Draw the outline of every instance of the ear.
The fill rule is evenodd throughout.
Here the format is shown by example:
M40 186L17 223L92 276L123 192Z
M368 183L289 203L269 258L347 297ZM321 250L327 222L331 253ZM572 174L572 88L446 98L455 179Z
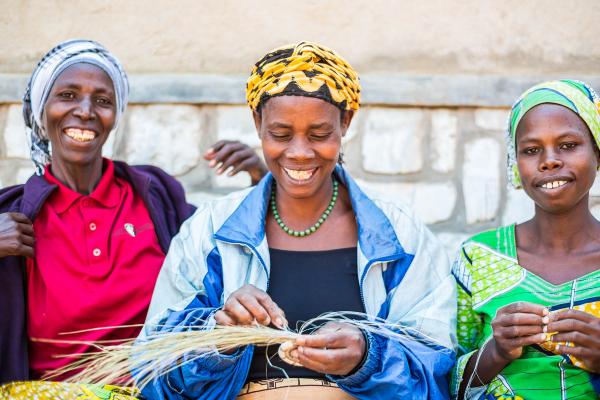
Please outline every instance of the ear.
M346 134L347 130L348 130L355 113L353 110L347 110L343 112L343 115L341 121L342 136L343 138Z
M261 135L261 129L262 119L261 112L259 111L253 111L252 114L256 130L259 137L260 139Z

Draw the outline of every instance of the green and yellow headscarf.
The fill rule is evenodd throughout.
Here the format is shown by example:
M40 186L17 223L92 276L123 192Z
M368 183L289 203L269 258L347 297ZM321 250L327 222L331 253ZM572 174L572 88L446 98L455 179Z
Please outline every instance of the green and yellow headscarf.
M255 64L246 86L246 96L248 104L252 110L257 111L264 102L270 98L285 95L295 95L319 98L328 102L343 110L358 110L360 102L360 85L358 75L348 63L332 50L318 44L307 42L302 42L297 44L285 46L271 51Z
M533 86L522 94L513 106L509 117L507 138L508 148L508 172L509 180L516 189L522 187L516 161L516 131L519 123L525 114L534 107L541 104L549 103L561 105L568 108L577 114L587 125L598 147L600 148L600 102L594 90L588 85L582 82L573 80L559 80L546 82Z

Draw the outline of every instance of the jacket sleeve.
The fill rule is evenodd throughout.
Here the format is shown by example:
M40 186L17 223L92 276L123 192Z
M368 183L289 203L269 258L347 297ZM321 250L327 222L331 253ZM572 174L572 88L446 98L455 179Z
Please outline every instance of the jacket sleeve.
M221 257L212 239L208 209L199 211L182 225L181 231L173 240L158 278L146 322L137 342L152 340L152 335L158 333L192 330L200 328L211 329L214 324L213 314L222 306L223 287ZM247 347L232 355L222 355L215 351L198 358L191 354L184 356L179 367L166 374L151 381L141 392L147 399L178 399L182 398L207 399L226 399L235 398L244 382L248 366L252 356L253 347Z
M416 334L417 338L404 336L385 336L369 333L368 353L362 367L351 376L341 377L332 377L343 389L359 399L426 399L435 400L449 398L448 375L455 361L455 338L456 290L445 249L424 225L413 222L415 229L411 230L412 242L405 241L406 254L399 260L379 270L368 271L372 274L382 273L387 296L377 316ZM400 227L408 230L406 223Z

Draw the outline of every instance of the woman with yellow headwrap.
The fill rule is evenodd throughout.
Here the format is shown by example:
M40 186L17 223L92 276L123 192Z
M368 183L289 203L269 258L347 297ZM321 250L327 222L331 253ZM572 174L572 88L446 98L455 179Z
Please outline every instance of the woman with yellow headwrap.
M335 52L317 44L304 42L271 51L256 64L247 83L247 97L270 172L257 186L203 206L184 224L164 263L140 341L147 341L171 331L210 329L213 325L229 326L262 325L285 329L329 311L351 312L371 321L377 318L412 333L401 338L375 334L351 323L330 322L295 340L282 358L295 366L283 363L274 350L250 346L239 347L233 354L210 352L199 358L197 351L189 354L157 376L141 392L149 399L282 399L443 399L448 397L446 376L454 361L453 347L455 306L455 287L444 250L427 228L402 206L367 196L339 163L341 142L360 103L360 86L355 70Z

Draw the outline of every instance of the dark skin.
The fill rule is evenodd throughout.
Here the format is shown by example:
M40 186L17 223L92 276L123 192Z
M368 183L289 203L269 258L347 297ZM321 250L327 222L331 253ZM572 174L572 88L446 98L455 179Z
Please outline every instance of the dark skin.
M92 64L80 63L66 68L55 81L44 108L42 124L52 145L51 164L52 174L60 181L74 191L87 195L95 189L102 175L102 148L115 124L116 112L116 98L111 78L100 68ZM0 258L11 256L35 257L35 238L32 222L22 213L2 213L0 217ZM211 148L218 149L228 148L228 152L208 152L208 158L232 166L236 172L243 170L251 171L253 178L258 177L260 171L264 171L264 165L258 156L246 145L236 142L219 142Z
M600 224L590 212L588 202L590 189L595 179L600 157L587 125L571 110L556 104L541 104L528 111L517 127L517 162L524 190L535 202L535 217L515 228L519 265L552 284L559 285L597 270L600 263ZM472 386L480 386L488 383L508 365L522 355L524 346L543 343L546 339L546 332L559 332L550 339L554 342L573 342L575 347L560 346L559 353L575 355L593 372L600 373L600 319L590 314L575 310L552 312L540 305L520 301L499 309L492 323L493 338L482 351L478 368ZM477 354L470 359L465 370L465 377L472 375ZM464 394L466 378L461 386L460 399Z
M220 140L214 144L205 152L204 157L209 162L208 166L211 168L216 168L216 174L220 175L227 172L227 176L233 176L242 171L246 171L251 176L251 185L256 185L268 171L265 165L253 149L245 144L238 141Z
M282 96L269 99L254 116L255 125L262 142L264 158L277 183L276 201L279 214L287 226L297 230L309 228L320 217L331 199L333 189L331 176L339 157L342 138L345 134L353 117L353 112L341 113L338 108L320 99L297 96ZM353 326L341 323L328 323L312 335L304 335L296 340L297 349L291 353L304 367L326 374L346 375L354 369L364 357L366 346L361 330ZM357 242L357 226L347 191L340 184L338 200L326 222L314 234L301 238L291 237L278 226L271 213L267 216L266 233L270 247L281 249L305 251L353 247ZM246 285L230 295L221 311L215 314L216 324L227 325L273 324L281 328L287 325L284 313L266 293L250 285Z

